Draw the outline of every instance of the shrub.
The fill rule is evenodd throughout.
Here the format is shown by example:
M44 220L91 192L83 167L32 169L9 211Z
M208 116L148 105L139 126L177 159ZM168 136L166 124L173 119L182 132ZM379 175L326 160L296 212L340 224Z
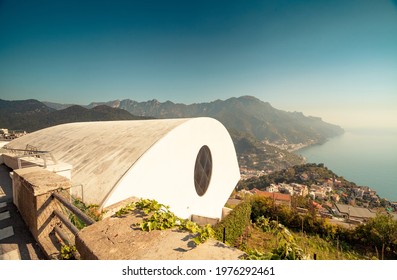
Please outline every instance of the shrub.
M251 201L244 201L233 209L228 216L214 227L215 233L215 237L219 240L223 240L223 234L225 228L225 239L226 243L231 244L235 244L236 240L242 235L246 227L250 224L251 210Z
M65 260L75 260L76 258L75 254L76 254L77 251L75 246L73 245L71 246L67 245L63 245L61 248L60 255L60 259Z

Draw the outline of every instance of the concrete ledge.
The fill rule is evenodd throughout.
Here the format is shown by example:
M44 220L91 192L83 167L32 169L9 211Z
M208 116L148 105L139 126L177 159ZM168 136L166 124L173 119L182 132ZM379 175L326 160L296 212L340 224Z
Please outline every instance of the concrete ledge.
M14 170L14 180L17 175L27 190L31 191L34 196L38 196L59 189L68 189L71 185L69 180L55 173L46 170L40 167L31 167L27 168L19 169Z
M76 237L76 247L80 254L82 259L91 260L236 260L242 257L245 253L235 248L229 247L222 243L212 239L202 244L196 246L192 239L194 237L191 233L174 229L162 230L164 231L156 230L150 232L142 231L138 224L142 219L137 215L130 215L120 218L113 217L107 218L81 230Z
M223 207L222 212L222 220L228 216L233 210L233 209L227 207Z
M102 209L103 213L102 218L103 219L113 216L117 211L124 207L128 204L134 202L138 202L139 200L140 199L135 197L131 197L127 199L126 199Z
M191 220L199 225L203 225L210 224L212 226L216 225L219 221L221 219L215 218L213 218L205 217L197 215L192 215Z
M13 171L13 200L19 211L25 223L28 227L33 236L49 259L60 253L56 245L58 241L51 237L54 227L61 222L54 214L55 209L62 212L63 208L58 201L52 198L52 193L60 191L65 191L69 192L71 185L70 181L64 177L39 167L33 167L29 168L19 169Z

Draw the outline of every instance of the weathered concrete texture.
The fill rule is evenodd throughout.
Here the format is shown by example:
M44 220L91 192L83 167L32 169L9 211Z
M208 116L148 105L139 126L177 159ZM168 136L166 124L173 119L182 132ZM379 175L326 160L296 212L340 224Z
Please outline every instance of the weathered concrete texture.
M101 204L118 181L143 154L155 143L175 127L187 121L186 119L177 119L174 120L117 121L73 123L60 125L48 128L25 135L10 142L6 147L17 149L24 149L28 144L34 146L43 151L51 151L57 160L73 165L72 176L73 185L84 184L84 191L83 195L87 203Z
M137 224L142 220L133 215L129 215L122 218L110 217L81 230L76 239L76 246L83 260L84 259L115 260L236 260L245 254L242 251L229 247L222 243L212 239L202 244L196 246L192 240L193 235L188 232L175 230L156 230L149 232L142 231Z
M8 154L2 154L2 160L5 165L12 169L19 169L18 160L15 156ZM25 167L28 166L32 166L32 162L31 164L29 161L22 159L20 159L20 162L21 166Z
M40 244L44 252L49 257L59 252L51 244L49 237L54 227L59 221L53 214L54 208L62 212L63 208L58 202L51 197L52 193L56 191L61 191L68 190L71 186L70 181L61 176L38 167L32 167L30 168L20 169L14 170L13 179L13 189L14 203L17 207L22 217L36 241Z
M69 189L71 185L70 181L63 177L52 172L50 172L39 167L32 167L28 168L14 170L14 175L20 178L22 184L24 184L25 188L31 192L34 196L38 196L49 193L55 190L62 189Z

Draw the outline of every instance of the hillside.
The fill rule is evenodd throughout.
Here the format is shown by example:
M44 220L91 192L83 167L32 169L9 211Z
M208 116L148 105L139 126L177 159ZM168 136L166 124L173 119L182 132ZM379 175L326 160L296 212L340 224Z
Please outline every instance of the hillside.
M111 108L104 105L96 107L92 109L88 109L78 105L74 105L62 110L55 110L36 100L14 101L10 101L0 100L0 127L8 128L11 130L23 130L30 132L44 128L60 124L73 122L96 121L123 120L148 119L143 117L137 117L124 110L116 108Z
M247 134L231 130L230 134L233 140L238 158L242 179L248 178L254 176L259 176L304 163L304 159L298 155L261 142Z
M252 96L243 96L238 98L231 98L224 101L218 100L207 103L200 103L188 105L182 104L177 104L170 101L162 102L155 100L143 102L137 102L129 99L104 102L95 102L88 105L87 108L93 108L99 105L107 105L110 107L123 109L137 116L148 116L156 118L208 117L212 117L222 122L229 131L233 130L253 136L259 141L268 140L272 142L286 142L292 144L304 143L309 144L325 142L328 139L343 133L343 129L338 126L323 122L320 118L304 116L302 113L294 112L287 112L273 108L268 102L264 102ZM51 106L55 108L58 106Z
M254 195L247 197L237 205L234 209L215 229L222 229L226 227L226 232L231 231L233 232L226 236L226 241L247 253L246 259L255 260L277 259L290 260L315 259L324 260L360 259L364 260L375 259L397 259L397 239L395 238L397 226L397 221L393 219L391 215L378 213L375 217L371 218L365 223L346 227L339 224L331 223L332 219L321 217L316 208L311 208L304 214L297 208L275 203L272 199ZM217 234L219 239L223 234Z
M53 109L36 100L33 99L17 101L8 101L0 99L0 128L8 128L12 130L21 130L32 131L29 127L33 120L39 119L43 116L57 111Z

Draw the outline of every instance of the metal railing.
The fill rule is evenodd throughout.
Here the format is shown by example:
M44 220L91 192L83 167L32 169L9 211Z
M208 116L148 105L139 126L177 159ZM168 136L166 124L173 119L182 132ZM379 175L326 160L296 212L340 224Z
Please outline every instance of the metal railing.
M18 169L23 168L22 162L24 162L25 166L23 167L27 167L25 163L31 163L27 166L39 165L25 160L22 159L24 158L38 158L42 160L43 160L43 168L47 168L48 164L48 157L49 157L54 165L57 164L57 161L53 155L50 151L41 151L34 147L34 146L29 145L28 144L26 149L17 149L5 147L3 147L3 149L9 152L16 156L14 156L17 160L18 165Z
M92 225L95 221L74 205L65 197L59 193L53 193L51 198L56 200L69 211L77 217L87 226ZM65 225L70 232L75 236L78 234L79 230L69 219L65 214L55 208L53 211L53 215L59 219L63 225ZM66 245L72 244L64 230L60 226L55 226L54 231L62 240Z

